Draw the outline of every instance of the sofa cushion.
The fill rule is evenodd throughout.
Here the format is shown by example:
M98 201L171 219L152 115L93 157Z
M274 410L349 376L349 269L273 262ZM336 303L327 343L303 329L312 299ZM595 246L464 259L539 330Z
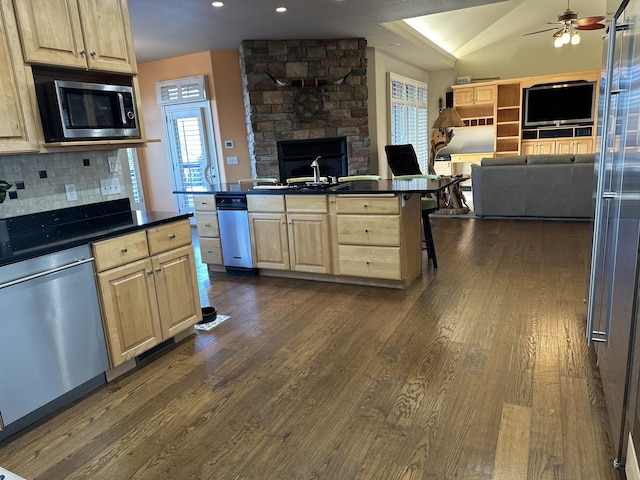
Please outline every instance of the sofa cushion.
M593 154L576 154L575 157L574 162L577 163L594 163L595 161L595 154L591 153Z
M525 165L527 158L525 155L512 155L514 156L509 156L485 158L481 159L481 166L493 166L516 165Z
M539 154L541 155L531 155L527 156L527 165L550 164L569 164L573 162L574 156L573 154L550 154L546 155Z

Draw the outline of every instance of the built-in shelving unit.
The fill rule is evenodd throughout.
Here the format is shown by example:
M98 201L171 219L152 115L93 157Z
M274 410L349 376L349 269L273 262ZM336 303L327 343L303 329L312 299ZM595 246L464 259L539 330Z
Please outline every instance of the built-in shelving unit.
M600 75L600 71L588 71L519 78L453 86L455 108L467 128L494 126L494 155L499 156L538 153L590 153L594 152L595 130L592 125L578 125L555 128L522 129L522 113L523 89L539 84L580 80L597 81Z
M495 152L495 156L519 154L520 140L521 117L520 113L521 97L521 89L519 81L514 83L502 84L497 85L496 114L496 121Z

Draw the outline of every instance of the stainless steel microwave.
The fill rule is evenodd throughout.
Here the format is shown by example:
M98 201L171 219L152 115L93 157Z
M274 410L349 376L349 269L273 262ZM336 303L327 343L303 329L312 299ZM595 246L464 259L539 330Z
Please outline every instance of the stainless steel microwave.
M55 80L37 84L37 95L46 142L55 142L77 140L121 139L140 137L136 105L132 88L128 86Z

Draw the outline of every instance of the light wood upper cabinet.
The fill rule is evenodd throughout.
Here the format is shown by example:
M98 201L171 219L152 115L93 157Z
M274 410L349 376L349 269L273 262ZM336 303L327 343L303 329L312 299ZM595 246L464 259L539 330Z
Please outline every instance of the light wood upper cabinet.
M496 85L484 85L486 86L469 87L459 88L454 91L454 107L469 105L491 103L495 102L496 92Z
M23 63L17 36L17 27L10 0L0 0L0 96L2 100L0 104L0 153L10 153L35 152L39 150L35 119L29 92L34 92L33 80L27 77Z
M128 6L126 0L14 0L25 61L29 63L132 74L137 72Z

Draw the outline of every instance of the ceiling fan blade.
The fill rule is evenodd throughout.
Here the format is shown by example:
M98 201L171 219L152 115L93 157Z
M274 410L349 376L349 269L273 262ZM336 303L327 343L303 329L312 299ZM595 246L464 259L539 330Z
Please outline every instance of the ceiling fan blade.
M586 17L579 19L574 22L576 26L583 26L593 24L595 24L599 22L605 18L604 16L593 16L591 17Z
M554 28L550 28L533 32L531 32L523 34L523 36L525 36L537 34L554 30L556 30L555 26Z
M576 26L577 31L578 30L596 30L605 28L605 24L595 23L594 24L580 25Z

